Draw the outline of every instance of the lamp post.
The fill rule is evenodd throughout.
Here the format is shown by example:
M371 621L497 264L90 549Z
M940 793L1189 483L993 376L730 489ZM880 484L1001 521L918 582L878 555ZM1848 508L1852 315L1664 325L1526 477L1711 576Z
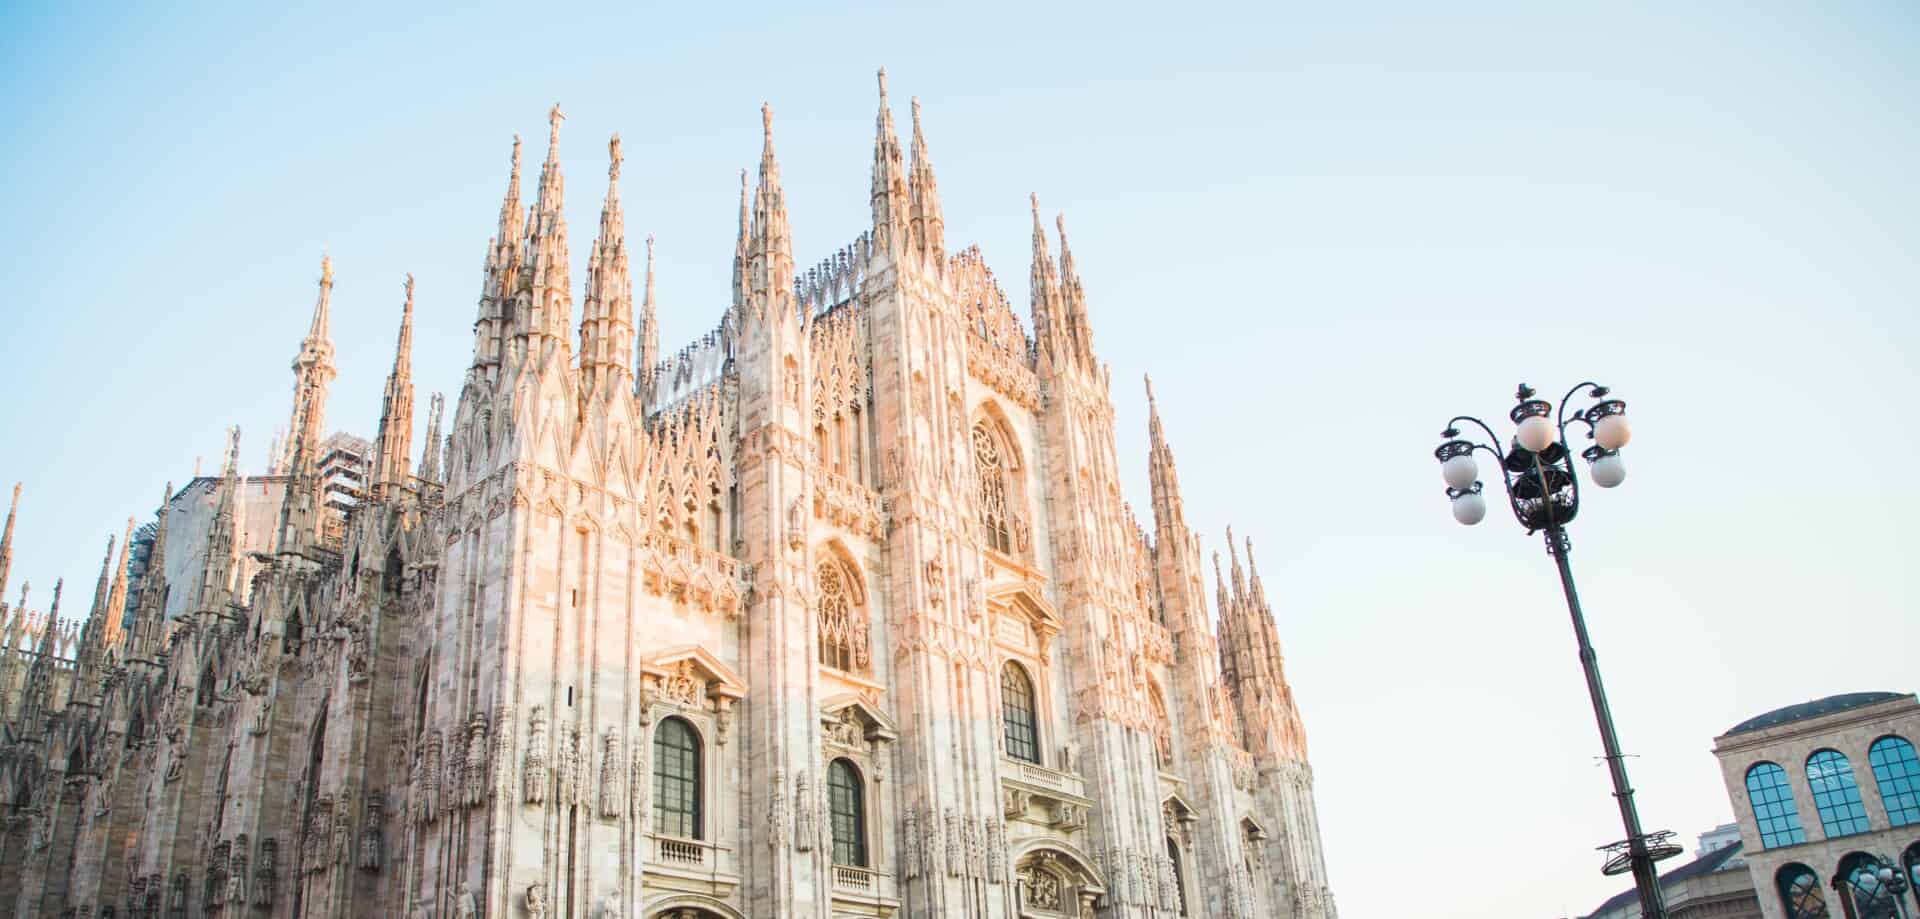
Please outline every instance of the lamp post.
M1895 907L1896 915L1902 919L1906 918L1905 895L1909 886L1904 872L1891 861L1876 857L1877 867L1872 869L1881 889L1888 894Z
M1528 533L1544 532L1547 550L1554 559L1567 604L1626 839L1601 848L1609 855L1602 871L1606 874L1633 873L1643 919L1668 919L1655 863L1680 852L1669 830L1649 834L1642 830L1616 732L1568 561L1570 542L1564 528L1578 513L1580 483L1566 435L1569 425L1584 425L1593 445L1581 452L1594 483L1608 489L1624 482L1626 471L1619 451L1631 438L1623 401L1608 398L1608 388L1586 381L1569 391L1556 408L1523 383L1517 388L1517 404L1508 414L1516 429L1504 451L1500 439L1487 424L1472 416L1455 416L1441 434L1446 440L1436 449L1455 519L1464 526L1478 524L1487 513L1476 453L1484 451L1496 460L1513 514ZM1477 427L1488 439L1480 443L1461 436L1462 423ZM1582 393L1593 403L1568 415L1568 404Z

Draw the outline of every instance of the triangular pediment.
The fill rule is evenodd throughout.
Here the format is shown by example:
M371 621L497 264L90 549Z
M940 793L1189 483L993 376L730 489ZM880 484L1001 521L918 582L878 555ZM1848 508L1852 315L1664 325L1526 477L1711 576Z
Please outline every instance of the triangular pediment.
M861 724L864 738L870 740L892 741L897 738L898 732L893 722L883 711L861 696L853 693L846 693L829 698L820 708L823 724L852 719Z
M641 672L660 678L666 678L684 662L705 680L708 694L737 700L744 698L747 688L746 681L704 646L687 645L659 652L642 659Z
M1043 641L1063 628L1064 622L1054 608L1044 597L1038 585L1032 583L1015 582L992 585L987 589L987 601L991 609L1010 612L1025 617L1033 630Z

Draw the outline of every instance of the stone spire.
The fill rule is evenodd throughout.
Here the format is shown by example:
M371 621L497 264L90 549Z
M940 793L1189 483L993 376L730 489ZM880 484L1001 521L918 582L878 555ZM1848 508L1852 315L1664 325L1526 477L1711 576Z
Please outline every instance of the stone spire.
M12 546L18 507L23 485L17 482L13 488L10 506L3 530L0 534L0 603L2 603L10 575L12 555Z
M419 475L421 479L432 482L440 482L442 473L440 462L441 423L444 407L444 398L441 393L435 392L430 395L429 412L429 420Z
M1089 372L1098 366L1093 349L1091 325L1088 320L1084 293L1068 242L1063 215L1056 215L1056 226L1060 241L1060 298L1064 313L1064 331L1074 354Z
M646 255L644 289L638 324L638 362L636 368L636 391L640 395L643 408L650 405L655 394L654 375L659 359L659 345L656 303L655 268L655 238L650 234L645 239Z
M324 418L329 387L336 374L333 359L334 350L329 337L330 298L333 285L333 271L330 258L323 255L318 293L309 329L291 366L295 376L294 398L283 464L287 473L298 476L311 473L309 466L317 461L317 450L324 428Z
M107 649L118 652L122 643L128 594L128 571L135 521L131 515L127 521L120 547L120 551L114 567L107 600L104 638Z
M752 288L749 276L749 258L748 254L750 227L748 172L743 168L739 173L740 187L737 237L733 266L733 311L737 314L744 312Z
M886 73L883 67L878 73L879 106L877 115L871 197L873 216L874 238L879 246L897 258L912 245L908 237L911 231L912 195L907 181L906 170L887 95Z
M770 105L763 104L763 147L753 209L753 223L748 246L749 279L752 285L752 313L763 319L775 316L792 302L794 273L791 249L791 232L773 144Z
M918 99L911 99L912 122L912 168L910 180L911 216L915 249L921 254L930 268L938 272L945 265L944 228L943 214L929 151L922 130L921 107Z
M1183 505L1173 455L1166 441L1150 375L1144 378L1149 407L1150 459L1149 471L1154 514L1158 528L1164 537L1176 530L1185 533Z
M165 487L157 516L156 534L145 572L142 577L136 603L129 657L151 660L159 652L158 643L161 627L164 621L168 590L165 571L165 554L168 532L168 506L173 493L173 485L169 482Z
M410 272L405 281L405 298L392 369L387 380L382 402L382 409L374 451L372 475L372 491L376 500L385 498L405 486L409 477L410 450L413 430L414 387L411 377L415 281Z
M625 244L623 211L618 197L618 181L623 158L620 139L616 133L609 142L608 189L601 213L599 235L592 244L580 334L580 397L584 406L589 399L604 399L619 391L631 391L633 386L632 351L632 296L628 250Z
M527 298L530 314L517 317L517 334L527 339L526 359L536 364L549 353L565 354L569 349L572 307L566 221L564 215L564 180L558 158L559 129L564 116L557 103L549 112L550 132L548 154L542 169L525 246L525 269L517 290Z
M1029 196L1032 212L1032 259L1030 273L1030 289L1031 316L1036 345L1041 361L1051 363L1057 350L1055 325L1061 318L1060 291L1057 273L1049 251L1045 229L1040 216L1037 194Z
M496 382L503 347L513 334L513 312L512 299L520 270L524 229L524 217L521 190L522 143L517 133L513 140L510 175L500 211L496 233L489 241L484 271L485 277L475 326L474 351L470 372Z
M109 534L97 581L93 599L84 627L86 633L84 642L89 649L101 639L111 587L112 565L116 540L113 535ZM131 529L131 518L129 524L129 534Z
M214 517L210 526L196 609L201 612L222 610L230 598L232 584L240 553L241 481L238 471L240 427L229 428L229 442L221 481L217 488ZM317 508L310 514L299 511L295 503L301 476L296 472L294 483L290 483L281 514L283 525L281 551L295 551L308 545L318 532L311 529L298 529L301 518L317 518Z

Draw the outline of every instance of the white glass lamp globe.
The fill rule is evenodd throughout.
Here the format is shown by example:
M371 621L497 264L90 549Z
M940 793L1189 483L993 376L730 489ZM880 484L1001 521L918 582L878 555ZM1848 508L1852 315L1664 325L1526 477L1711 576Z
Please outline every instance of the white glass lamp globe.
M1610 453L1593 460L1590 469L1594 483L1603 488L1612 488L1624 483L1626 476L1626 470L1621 456L1617 453Z
M1519 422L1516 432L1516 439L1523 448L1535 454L1543 451L1554 441L1554 430L1552 422L1542 415L1532 415Z
M1476 492L1467 492L1454 497L1452 501L1452 513L1457 522L1463 525L1471 526L1481 522L1486 512L1486 505L1483 496Z
M1606 450L1619 450L1631 440L1631 428L1624 414L1612 414L1603 417L1595 424L1594 435L1596 442Z
M1465 490L1471 487L1473 483L1479 479L1479 471L1476 459L1470 454L1461 454L1449 458L1442 463L1443 477L1447 485L1457 490Z

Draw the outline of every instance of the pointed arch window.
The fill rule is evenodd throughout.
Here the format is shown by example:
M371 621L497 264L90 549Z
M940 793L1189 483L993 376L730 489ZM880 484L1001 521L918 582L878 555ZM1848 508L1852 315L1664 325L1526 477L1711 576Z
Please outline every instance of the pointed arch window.
M989 547L1004 554L1012 554L1023 541L1017 508L1018 502L1008 456L1002 446L1000 434L988 421L982 420L974 425L971 435L973 455L977 469L980 522L983 538Z
M1009 661L1003 666L1001 691L1002 699L1004 739L1008 754L1015 759L1040 764L1034 684L1019 664Z
M818 656L821 665L851 672L865 672L871 665L870 626L867 614L860 602L862 598L853 574L839 558L829 554L817 567Z
M1806 842L1805 834L1798 817L1791 787L1784 769L1773 762L1760 762L1751 767L1746 774L1746 787L1759 829L1763 848L1768 849Z
M1869 749L1869 761L1888 815L1890 826L1898 827L1920 822L1920 759L1916 758L1915 748L1908 740L1895 735L1888 735L1875 741Z
M1849 761L1844 754L1832 749L1821 749L1812 754L1806 764L1807 778L1826 837L1832 838L1866 832L1869 828L1865 810Z
M1781 899L1786 919L1831 919L1824 898L1824 893L1816 873L1804 864L1790 863L1781 867L1776 874L1776 888Z
M702 839L702 750L698 735L684 719L672 717L662 720L655 732L653 756L654 767L655 833L686 839Z
M863 783L856 769L848 760L842 758L833 760L828 769L829 802L833 848L832 854L833 864L860 867L868 867Z

